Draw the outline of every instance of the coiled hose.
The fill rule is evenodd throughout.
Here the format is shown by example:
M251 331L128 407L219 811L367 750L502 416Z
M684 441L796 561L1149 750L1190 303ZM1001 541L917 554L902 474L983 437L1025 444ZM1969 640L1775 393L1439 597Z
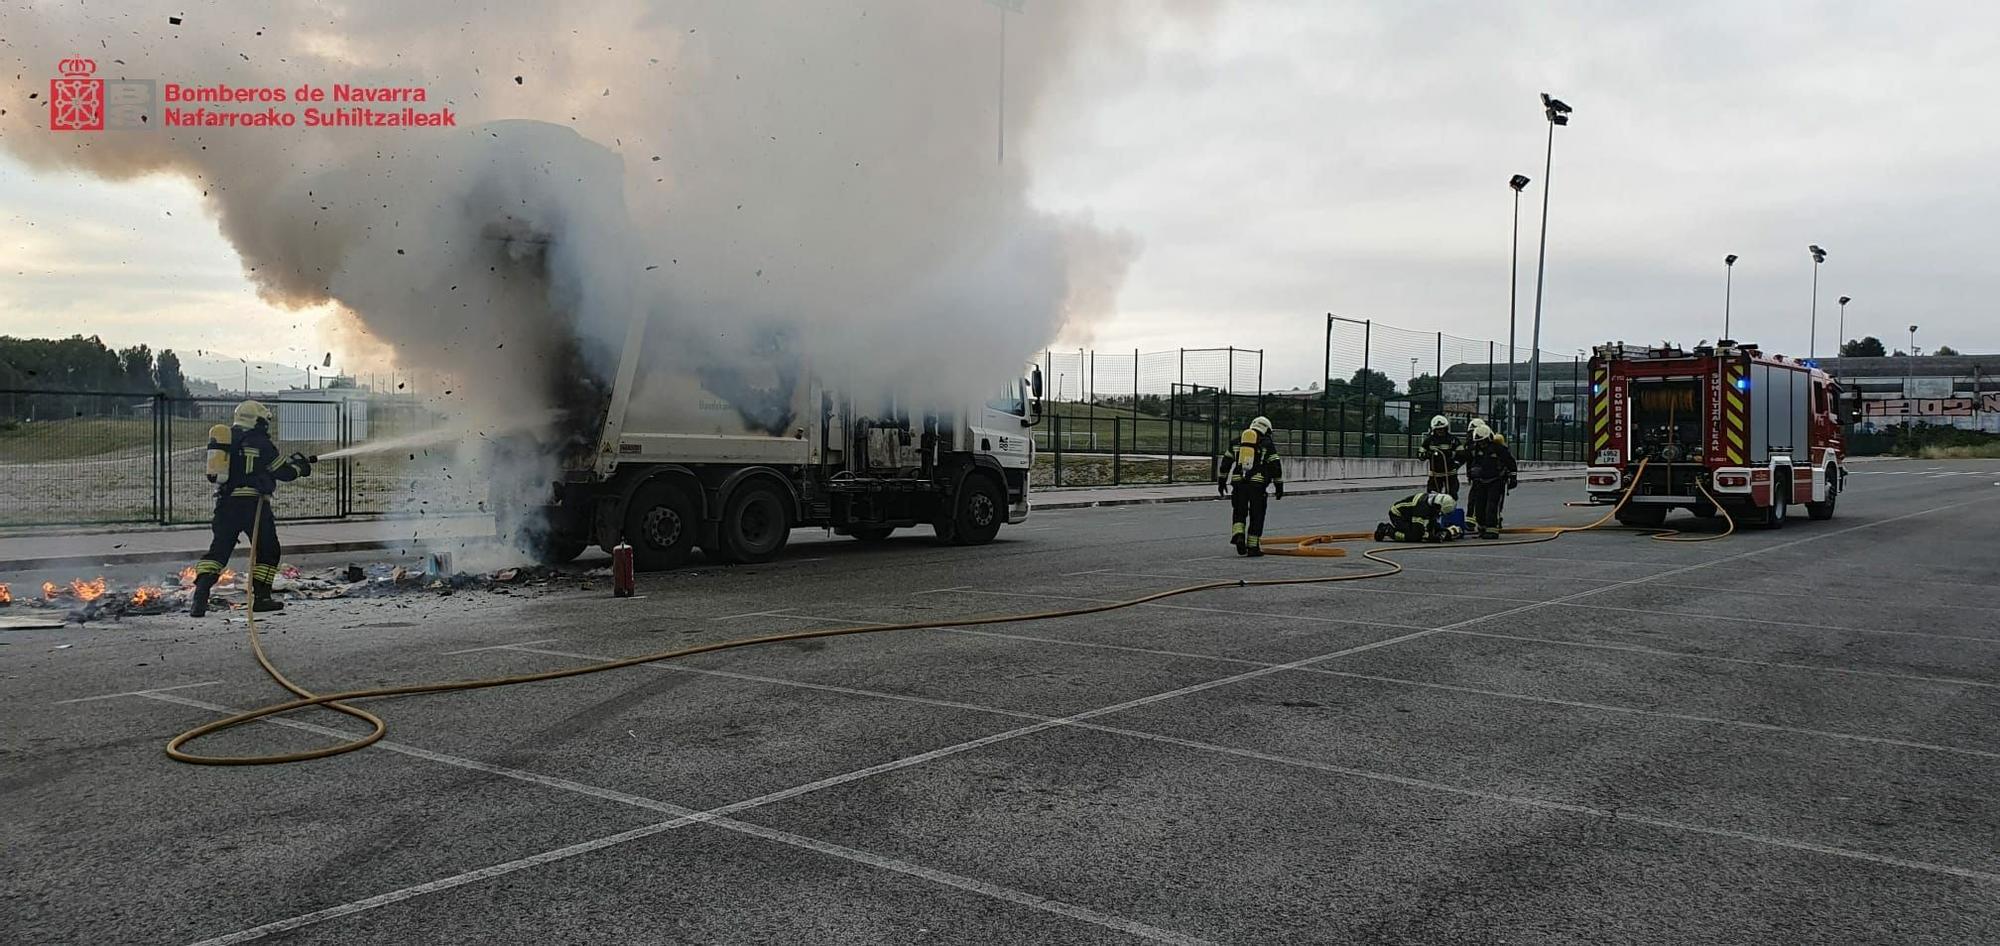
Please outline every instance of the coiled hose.
M1324 584L1382 578L1405 570L1387 555L1447 548L1451 546L1414 544L1363 549L1362 556L1386 567L1375 571L1292 578L1219 580L1199 583L1122 600L1057 610L896 624L835 627L749 637L657 652L551 671L471 679L397 685L315 694L291 680L270 660L257 631L254 607L246 610L247 636L256 662L273 681L296 697L202 724L177 735L166 744L166 755L178 762L201 765L259 765L298 762L344 754L372 745L386 735L387 723L379 716L348 704L353 701L473 690L557 680L720 651L783 642L922 629L946 629L1077 617L1139 606L1173 597L1229 588ZM367 723L371 731L350 740L316 749L263 755L204 755L186 751L189 743L248 723L319 705ZM1597 529L1612 519L1632 495L1646 466L1643 461L1619 501L1602 517L1586 525L1511 528L1504 532L1534 537L1481 544L1482 548L1548 542L1569 533ZM1350 532L1267 538L1270 555L1344 556L1345 550L1326 547L1333 542L1372 538L1372 533ZM1719 534L1680 538L1675 530L1654 530L1652 538L1674 541L1710 541L1732 534L1735 522L1724 513L1728 528ZM261 497L251 530L250 559L256 561L256 538L268 501Z

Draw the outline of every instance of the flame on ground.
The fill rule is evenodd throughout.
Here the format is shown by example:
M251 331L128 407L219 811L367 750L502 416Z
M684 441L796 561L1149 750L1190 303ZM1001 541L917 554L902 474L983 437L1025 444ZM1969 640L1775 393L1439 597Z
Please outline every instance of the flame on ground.
M160 598L164 593L164 589L152 586L141 586L132 593L130 603L134 606L143 606Z
M104 594L107 589L106 579L101 576L92 581L72 580L70 584L70 590L78 600L88 602L96 599Z
M0 605L11 604L12 597L9 585L5 583L0 583Z
M182 569L178 574L179 583L183 586L189 586L193 584L197 573L195 567L189 566Z
M42 582L42 593L45 600L53 600L60 592L59 588L55 583L48 581Z

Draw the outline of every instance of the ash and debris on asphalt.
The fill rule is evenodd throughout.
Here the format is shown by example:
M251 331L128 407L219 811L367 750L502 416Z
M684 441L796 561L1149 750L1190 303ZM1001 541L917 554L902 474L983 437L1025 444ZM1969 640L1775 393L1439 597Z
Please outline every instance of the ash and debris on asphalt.
M282 566L272 592L281 599L303 600L443 597L463 592L529 597L565 591L589 591L609 583L612 571L607 567L580 569L538 565L511 566L484 572L438 572L399 564L372 563L321 568L307 574L291 564ZM194 587L195 569L188 567L153 579L118 584L103 577L42 582L39 587L18 589L0 582L0 612L24 609L61 615L67 622L78 623L187 612ZM210 609L233 610L245 607L248 589L247 575L225 569L213 593Z

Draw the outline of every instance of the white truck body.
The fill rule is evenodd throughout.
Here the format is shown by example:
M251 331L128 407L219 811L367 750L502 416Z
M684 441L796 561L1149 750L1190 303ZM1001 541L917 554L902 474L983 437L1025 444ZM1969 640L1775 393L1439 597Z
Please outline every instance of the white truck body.
M536 483L525 487L541 515L505 521L504 511L521 503L500 502L504 531L546 560L567 560L589 545L631 544L640 569L672 568L700 547L712 560L762 562L780 552L791 527L823 527L864 540L879 540L898 528L927 525L953 544L990 542L1001 525L1023 523L1029 512L1028 480L1035 450L1029 429L1038 420L1039 368L1011 383L1003 395L982 403L920 409L894 403L863 405L813 375L803 361L776 351L755 358L739 353L703 364L696 353L647 345L642 323L633 325L598 420L572 409L571 425L578 432L550 496Z

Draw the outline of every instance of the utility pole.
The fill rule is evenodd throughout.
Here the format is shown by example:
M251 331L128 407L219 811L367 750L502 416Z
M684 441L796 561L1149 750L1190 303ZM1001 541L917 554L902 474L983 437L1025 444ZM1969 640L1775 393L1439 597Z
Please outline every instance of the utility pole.
M1725 255L1726 280L1725 297L1725 327L1721 339L1726 340L1733 340L1730 325L1730 304L1733 285L1733 264L1740 258L1734 254Z
M1825 260L1827 253L1822 247L1815 244L1808 247L1814 259L1812 290L1811 319L1809 326L1809 348L1808 361L1814 360L1816 356L1816 322L1817 278L1820 266Z
M1529 372L1530 402L1527 420L1527 437L1530 456L1540 460L1541 454L1536 439L1538 431L1536 404L1539 398L1539 349L1546 254L1547 223L1552 162L1553 136L1555 127L1568 124L1571 107L1543 92L1541 96L1549 128L1544 180L1544 204L1542 216L1530 365Z
M1512 253L1510 259L1510 311L1508 341L1509 359L1507 377L1509 384L1508 410L1506 435L1518 443L1520 433L1518 421L1518 394L1515 364L1517 356L1516 345L1520 197L1523 190L1531 182L1529 177L1515 173L1508 184L1515 194L1512 233ZM1489 374L1491 360L1489 352ZM1489 396L1491 386L1489 377Z

